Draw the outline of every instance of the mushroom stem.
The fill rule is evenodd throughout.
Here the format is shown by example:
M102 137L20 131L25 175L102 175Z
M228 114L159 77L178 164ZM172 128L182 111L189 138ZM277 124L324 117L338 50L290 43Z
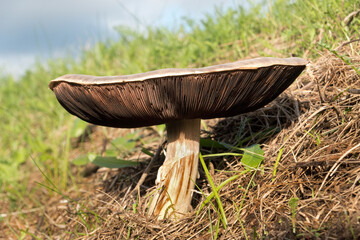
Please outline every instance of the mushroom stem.
M168 142L166 158L163 164L159 169L156 181L157 189L149 208L149 215L158 215L158 219L180 217L192 209L191 206L192 193L198 173L199 139L200 141L200 119L187 119L170 122L166 124L167 132L167 138Z

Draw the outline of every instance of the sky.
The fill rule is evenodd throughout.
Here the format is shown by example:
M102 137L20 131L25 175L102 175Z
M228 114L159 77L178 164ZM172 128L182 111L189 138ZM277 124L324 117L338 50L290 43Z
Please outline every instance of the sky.
M140 30L148 26L163 26L172 29L183 22L182 17L186 17L198 21L203 18L205 14L214 12L216 6L220 6L225 9L229 7L236 7L242 0L10 0L0 0L0 74L12 74L15 78L19 77L37 61L43 62L50 58L59 58L64 57L69 53L75 56L83 49L91 47L95 42L111 38L117 38L115 27L121 25Z

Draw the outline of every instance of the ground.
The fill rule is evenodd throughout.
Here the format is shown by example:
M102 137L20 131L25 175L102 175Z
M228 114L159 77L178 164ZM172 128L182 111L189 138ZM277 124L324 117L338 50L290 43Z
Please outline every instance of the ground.
M214 199L199 210L205 199L212 191L202 168L197 184L199 188L195 191L192 204L194 209L183 219L160 221L146 215L146 210L153 190L157 170L164 158L163 152L153 165L149 174L141 186L140 191L133 191L150 159L148 155L133 154L128 158L139 159L143 162L137 167L123 168L118 170L102 168L89 172L87 177L79 178L78 183L65 192L48 194L43 187L30 182L29 191L37 191L42 197L43 207L39 208L24 207L24 212L8 214L0 227L0 239L15 239L19 228L27 239L217 239L360 239L360 108L359 73L351 66L359 67L360 62L358 41L340 46L335 52L324 51L319 59L309 64L303 73L290 88L269 105L254 112L230 118L203 121L202 137L229 144L247 146L258 143L264 151L265 160L259 169L245 174L240 173L245 169L238 157L229 156L206 159L212 178L217 186L229 180L219 191L228 224L225 230L218 213L218 205ZM109 139L124 135L134 130L114 130L106 137L100 127L94 127L88 136L78 143L74 140L73 158L90 149L96 149L100 154L106 147ZM145 128L141 130L143 139L155 139L146 143L145 147L154 154L164 140L154 128ZM202 154L221 152L225 150L206 147L201 147ZM85 170L73 165L71 170L76 174ZM34 172L34 179L39 179L39 172ZM346 63L351 60L352 66ZM25 222L23 215L27 215Z

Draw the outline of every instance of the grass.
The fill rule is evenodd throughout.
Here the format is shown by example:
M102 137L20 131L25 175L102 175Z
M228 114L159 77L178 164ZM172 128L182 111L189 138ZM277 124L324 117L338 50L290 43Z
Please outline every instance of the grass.
M218 208L220 212L220 214L219 216L222 222L225 229L227 228L228 223L226 217L221 200L218 194L218 190L214 183L207 167L201 154L199 156L201 164L205 172L207 178L211 187L212 191L212 193L214 196L218 205Z
M92 49L83 51L80 59L76 61L70 57L50 60L46 63L38 63L26 72L18 82L10 76L1 76L0 81L0 146L0 202L5 206L0 213L15 212L30 206L37 207L42 206L46 201L43 196L38 196L39 192L44 191L50 195L55 194L51 191L47 191L32 182L37 169L33 162L36 162L50 180L43 179L41 182L54 184L61 192L77 186L80 175L71 171L70 162L72 160L70 139L77 135L77 120L66 112L57 102L53 94L47 87L48 81L69 72L98 75L112 75L129 74L169 67L198 67L256 56L277 56L281 57L298 56L313 60L319 57L321 51L325 48L331 51L345 62L350 63L347 58L339 54L335 49L343 42L353 40L360 34L360 19L355 17L350 24L343 22L346 16L359 7L357 1L324 0L292 1L288 0L271 0L254 5L248 10L240 6L234 9L216 9L214 13L206 15L199 23L186 18L183 23L175 29L155 28L149 27L145 33L119 26L117 30L120 37L117 41L109 40L95 45ZM275 176L282 153L282 148L273 169L273 178ZM320 144L322 135L314 135L314 139ZM266 136L267 132L257 133L262 136ZM239 139L239 144L249 140ZM37 181L43 177L38 172ZM27 233L26 229L17 235ZM213 186L214 195L217 187ZM25 221L28 216L21 216Z

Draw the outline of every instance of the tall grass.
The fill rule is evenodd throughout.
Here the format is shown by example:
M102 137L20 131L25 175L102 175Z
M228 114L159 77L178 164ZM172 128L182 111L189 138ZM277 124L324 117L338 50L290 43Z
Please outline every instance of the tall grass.
M67 187L70 174L68 166L69 156L69 139L74 118L62 109L47 86L49 80L67 73L76 73L100 75L110 75L129 74L169 67L198 67L223 62L227 62L251 56L298 56L312 59L318 56L319 43L332 47L359 36L360 19L356 19L348 26L342 21L350 12L359 7L357 1L329 0L311 0L303 1L281 0L268 1L254 5L248 10L240 6L234 9L218 9L212 14L208 14L199 23L186 18L179 27L173 30L149 27L145 33L123 27L118 27L119 41L110 40L96 44L93 48L82 52L80 60L76 61L70 57L51 60L44 64L39 63L25 73L20 81L14 81L11 76L0 79L0 189L2 195L12 199L14 208L21 206L22 198L28 191L26 187L29 173L36 170L33 163L34 160L54 182L63 189Z

